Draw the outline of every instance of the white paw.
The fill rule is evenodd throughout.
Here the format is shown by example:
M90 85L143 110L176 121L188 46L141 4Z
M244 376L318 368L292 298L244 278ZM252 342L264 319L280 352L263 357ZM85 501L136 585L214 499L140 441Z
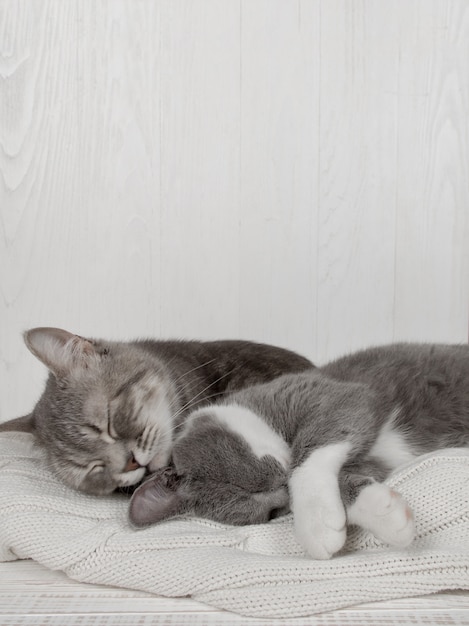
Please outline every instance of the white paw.
M412 511L402 496L383 483L373 483L363 489L353 504L348 510L348 522L356 524L370 531L380 540L387 544L398 547L405 547L411 544L414 537L414 523Z
M317 498L294 508L294 526L297 539L311 557L318 559L329 559L344 546L346 538L346 518L345 511L340 500L321 501Z
M140 467L140 468L130 471L122 473L116 475L116 479L119 487L127 487L136 484L142 480L144 476L146 471L144 467Z

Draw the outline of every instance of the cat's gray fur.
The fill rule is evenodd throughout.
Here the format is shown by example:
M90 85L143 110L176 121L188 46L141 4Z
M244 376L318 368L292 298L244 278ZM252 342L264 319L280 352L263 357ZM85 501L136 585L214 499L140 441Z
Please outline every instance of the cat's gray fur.
M267 381L288 372L301 372L314 367L308 360L288 350L247 341L151 341L116 342L83 338L60 329L50 328L36 328L25 333L26 346L51 370L44 392L30 415L0 425L0 430L31 430L47 453L52 468L69 486L94 494L107 494L120 487L138 484L149 469L156 469L167 464L171 454L172 443L190 409L218 400L243 387Z
M412 514L403 499L380 483L393 469L419 455L443 448L469 446L469 346L397 344L361 351L309 372L283 376L265 384L255 385L232 394L223 401L233 421L228 423L221 413L224 407L207 407L192 413L173 448L173 469L157 474L138 489L131 500L130 519L136 525L144 525L185 511L223 522L238 524L263 522L288 510L288 484L298 539L312 556L326 559L339 550L345 541L345 521L360 524L388 543L404 546L411 541L413 533ZM245 410L261 417L287 444L291 454L289 465L285 466L281 456L256 454L256 432L246 427L241 434L235 416Z

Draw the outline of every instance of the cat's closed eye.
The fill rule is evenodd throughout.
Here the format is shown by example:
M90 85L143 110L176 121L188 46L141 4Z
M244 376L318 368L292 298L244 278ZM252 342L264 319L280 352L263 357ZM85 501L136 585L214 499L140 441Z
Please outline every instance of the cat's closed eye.
M82 434L86 435L90 435L94 437L94 438L98 437L104 439L108 443L113 443L118 439L118 435L115 431L112 424L112 420L109 407L108 406L106 425L101 426L98 418L96 418L96 422L92 422L90 421L81 426L81 430Z
M100 461L90 463L86 471L90 474L97 473L103 471L105 467L104 463Z
M103 433L102 429L97 426L97 425L91 423L87 423L82 426L80 430L81 430L82 434L87 435L91 435L96 437L100 437Z

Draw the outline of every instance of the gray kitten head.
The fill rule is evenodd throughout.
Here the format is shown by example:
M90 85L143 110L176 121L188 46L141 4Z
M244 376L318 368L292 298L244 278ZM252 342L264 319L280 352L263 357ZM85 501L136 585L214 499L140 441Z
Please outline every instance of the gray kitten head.
M289 512L289 498L287 488L287 472L276 459L268 455L259 458L254 455L243 438L225 427L212 417L210 409L197 413L197 419L187 423L184 432L175 440L172 457L174 466L156 472L134 491L129 508L129 519L134 527L143 527L185 513L196 515L220 522L238 525L263 523Z
M154 469L165 465L169 460L172 441L172 404L174 400L168 376L162 364L151 354L132 344L86 339L60 329L48 328L36 328L25 333L24 340L31 352L49 368L50 373L45 390L31 415L33 432L46 451L53 470L67 485L91 494L107 494L119 487L125 487L138 483L146 473L146 468Z

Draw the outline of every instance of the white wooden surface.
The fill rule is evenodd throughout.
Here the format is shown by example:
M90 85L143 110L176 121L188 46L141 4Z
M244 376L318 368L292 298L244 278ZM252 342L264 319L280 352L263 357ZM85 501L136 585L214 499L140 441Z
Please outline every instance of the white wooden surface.
M298 0L41 0L0 0L0 421L28 411L39 394L45 373L23 347L20 331L36 325L57 325L87 335L127 338L138 336L241 337L272 342L296 349L319 362L361 346L398 339L467 341L469 300L469 3L465 0Z
M319 362L363 345L400 339L467 341L469 298L469 4L466 0L145 0L0 0L0 421L28 411L39 394L46 373L22 345L20 331L36 325L58 325L85 335L127 339L135 336L238 337L267 341L293 348ZM187 600L155 599L136 593L82 586L30 562L0 565L0 624L211 624L223 621L219 614ZM371 606L310 619L310 624L469 624L467 596L454 594ZM225 614L224 623L249 623Z
M0 625L6 626L146 626L152 624L163 624L178 626L211 626L215 624L261 626L270 621L248 618L226 612L222 612L186 598L176 599L157 597L145 593L73 582L61 573L48 570L31 561L0 563ZM305 618L272 620L278 626L395 626L437 624L447 626L469 624L469 596L461 591L416 598L366 604Z

